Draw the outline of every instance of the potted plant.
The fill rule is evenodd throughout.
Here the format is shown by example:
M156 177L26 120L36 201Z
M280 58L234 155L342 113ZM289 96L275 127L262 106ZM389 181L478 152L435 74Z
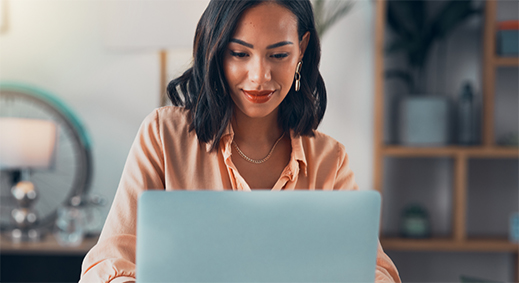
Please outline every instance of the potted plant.
M430 53L433 44L444 39L458 26L474 15L482 13L481 9L473 8L472 0L455 0L445 1L436 14L428 19L427 12L432 1L422 0L405 1L393 0L387 0L387 22L389 27L393 32L396 38L386 46L386 54L390 55L399 52L403 52L407 61L407 68L386 70L385 75L387 79L401 79L405 84L410 94L400 101L400 142L407 145L423 146L434 145L443 145L449 142L449 102L446 97L427 95L426 83L427 75L425 69L425 65Z

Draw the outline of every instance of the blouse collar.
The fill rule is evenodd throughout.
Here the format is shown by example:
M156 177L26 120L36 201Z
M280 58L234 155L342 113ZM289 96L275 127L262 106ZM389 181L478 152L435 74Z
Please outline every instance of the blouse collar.
M297 136L295 135L293 130L290 130L291 145L292 149L290 161L287 168L292 174L291 178L295 178L299 174L299 170L303 170L303 172L307 177L307 162L306 157L304 151L303 143L301 135ZM220 147L224 156L224 160L228 158L232 154L231 145L234 138L234 132L231 124L229 122L229 126L226 129L220 140ZM211 146L212 142L206 143L206 148L207 152L211 152Z

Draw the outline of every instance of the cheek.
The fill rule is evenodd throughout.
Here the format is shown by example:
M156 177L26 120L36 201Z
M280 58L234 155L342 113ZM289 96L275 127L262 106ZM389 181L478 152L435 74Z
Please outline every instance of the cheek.
M273 71L273 77L281 84L286 88L290 88L291 85L294 79L295 69L296 65L291 62L291 63L285 65L285 64L276 67Z
M232 62L226 61L228 62L224 62L224 71L225 77L229 86L231 88L235 86L240 80L242 71L240 67L236 64Z

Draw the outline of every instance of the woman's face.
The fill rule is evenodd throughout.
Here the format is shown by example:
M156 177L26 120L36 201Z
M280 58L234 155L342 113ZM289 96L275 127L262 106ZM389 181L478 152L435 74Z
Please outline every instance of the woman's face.
M236 107L234 111L238 111L252 118L261 118L273 113L287 95L294 81L294 77L297 64L302 60L309 36L309 32L304 35L303 40L299 43L297 28L297 18L291 11L273 2L265 2L245 11L237 24L235 32L224 55L224 70L226 79L231 92L232 99Z

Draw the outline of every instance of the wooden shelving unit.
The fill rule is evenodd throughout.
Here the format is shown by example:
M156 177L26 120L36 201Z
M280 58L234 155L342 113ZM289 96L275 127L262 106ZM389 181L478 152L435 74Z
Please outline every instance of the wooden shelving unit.
M455 241L449 238L420 239L383 238L381 243L385 249L392 250L421 251L452 251L475 252L517 252L518 247L517 244L511 243L506 239L493 238L471 239L467 239L463 241Z
M519 149L507 147L485 147L481 146L469 147L452 146L444 147L431 147L427 148L398 146L384 146L381 150L382 154L386 156L401 157L447 157L486 158L518 158L519 154Z
M375 42L375 100L374 111L375 115L374 124L374 185L376 190L383 193L384 181L384 161L385 157L410 158L451 158L454 164L453 169L453 196L452 235L447 238L414 239L396 238L385 238L381 235L381 243L384 249L388 250L409 251L440 251L451 252L455 251L468 252L502 252L513 253L517 256L515 281L519 280L519 244L511 242L504 238L493 238L475 239L468 237L466 232L468 175L468 160L480 158L497 159L509 158L514 159L519 159L519 149L515 147L504 147L496 145L494 135L495 79L497 67L519 67L519 57L501 57L497 55L495 50L496 18L496 0L486 1L485 7L483 71L483 87L482 144L477 146L416 147L410 147L391 145L385 145L383 136L385 95L384 90L384 35L386 20L386 0L377 0L376 5Z
M63 255L84 255L98 242L98 237L85 238L79 246L71 247L65 247L60 245L52 235L48 235L41 242L13 242L7 238L3 237L0 237L0 254L14 254L19 255L26 254Z
M496 58L491 58L489 59L493 61L491 63L497 67L510 67L519 66L519 58L503 57L494 57Z

